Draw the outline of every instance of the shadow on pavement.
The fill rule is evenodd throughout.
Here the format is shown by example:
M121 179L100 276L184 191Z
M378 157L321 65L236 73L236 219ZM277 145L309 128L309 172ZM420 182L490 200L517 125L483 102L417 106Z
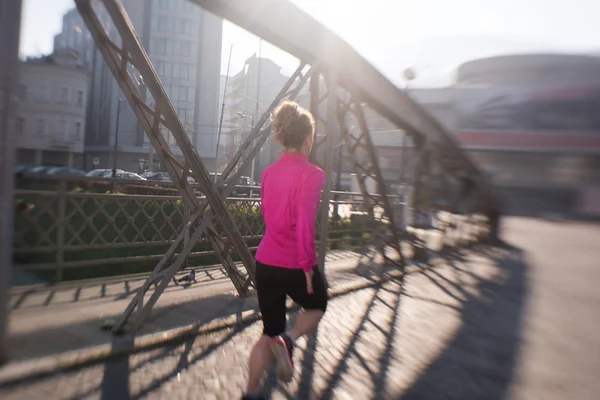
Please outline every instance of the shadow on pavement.
M130 372L129 357L125 357L107 361L104 365L103 377L100 389L100 396L101 400L128 400L131 398L129 388L129 378ZM124 336L113 336L112 347L115 350L128 349L133 348L134 338L131 334Z
M357 327L348 335L352 337L334 364L333 373L326 377L325 390L314 391L315 354L317 346L317 335L309 337L302 361L298 388L296 393L291 393L270 375L267 381L266 393L268 398L275 390L286 399L325 399L342 398L337 390L345 379L350 359L358 360L365 373L359 384L375 387L369 398L382 399L396 398L409 399L466 399L481 398L499 400L507 398L520 349L523 312L528 293L527 265L522 251L507 244L497 247L482 247L473 251L491 259L500 272L494 280L486 280L469 270L461 253L450 254L445 258L454 276L450 279L433 268L427 268L422 265L419 273L432 283L438 290L457 301L459 306L448 304L436 299L427 299L411 294L411 287L402 280L393 281L389 284L376 286ZM403 297L431 302L444 306L461 314L462 326L442 351L440 356L430 364L409 389L400 393L390 393L390 384L396 379L388 372L393 356L394 347L403 346L398 340L401 323L401 303ZM380 352L376 365L362 358L359 350L362 332L366 330L367 324L374 324L385 336L384 350ZM383 325L373 317L377 305L388 307L393 312ZM461 282L467 277L474 283L474 287L482 294L478 296L472 295ZM392 299L385 297L385 293L392 293Z
M494 248L485 248L481 250L482 254L493 259L502 272L500 278L491 281L481 280L477 286L482 295L477 297L467 295L462 301L462 326L437 359L431 363L407 391L396 397L408 400L417 399L479 399L501 400L508 397L509 390L514 378L515 368L520 349L524 309L528 294L528 268L522 251L509 245ZM458 273L469 274L455 262L451 265ZM445 282L438 281L439 286L444 286Z
M8 341L11 348L18 349L14 355L15 359L25 359L62 353L111 342L111 333L100 330L106 319L119 316L117 315L100 317L94 316L86 320L69 324L45 327L41 329L32 330L26 333L9 335ZM255 309L256 305L255 297L244 299L231 294L218 294L213 296L193 300L180 304L155 308L152 312L150 318L141 331L140 335L167 330L196 323L201 324L206 324L221 317Z
M11 310L19 310L24 309L29 310L46 307L53 305L61 305L73 303L86 303L104 299L123 300L128 299L138 292L145 280L145 276L108 277L104 281L100 279L66 282L61 283L55 286L49 285L42 285L30 287L15 287L11 297ZM192 268L196 273L196 285L214 283L227 282L228 278L224 268ZM181 289L178 286L169 284L165 292L173 292ZM60 293L60 299L55 298L56 293ZM183 270L186 274L189 270Z
M358 383L375 389L367 398L386 399L390 398L415 399L471 399L475 398L502 400L508 397L509 388L514 379L515 368L520 349L524 309L528 294L528 268L522 251L508 245L493 247L482 247L471 250L491 260L499 273L489 280L482 278L470 270L459 253L446 257L448 274L444 275L434 268L421 268L420 274L438 291L452 298L455 304L446 304L439 298L428 299L418 295L405 278L374 286L357 326L348 335L348 342L338 355L333 355L327 360L333 364L325 376L316 376L317 362L316 352L326 350L327 343L318 343L319 334L308 336L301 363L298 367L299 383L297 391L291 393L290 389L278 383L272 369L267 376L265 391L269 398L274 393L287 399L328 399L339 398L336 391L346 383L349 366L357 361L365 372ZM191 368L219 350L246 329L247 325L237 327L198 352L193 350L195 338L160 350L135 366L130 365L130 357L124 357L105 363L102 383L79 397L91 396L99 392L102 399L140 399L157 393L164 384L174 379L181 372ZM396 393L389 393L396 378L390 371L397 371L398 363L393 354L407 344L399 342L402 325L402 306L407 299L416 299L446 306L448 311L460 313L461 325L455 335L446 343L439 356L428 365L407 390ZM183 344L183 349L179 355L179 360L169 372L157 376L134 396L130 396L129 381L131 375L149 363L159 362ZM376 350L376 360L364 358L360 349L366 345ZM384 339L379 343L370 343L367 332L375 328ZM467 277L474 283L470 286L479 293L474 296L463 282ZM112 343L113 347L127 345L126 338L120 338L125 342ZM322 389L315 390L316 379L323 381ZM194 308L208 307L200 302ZM385 311L385 317L381 317L381 310Z

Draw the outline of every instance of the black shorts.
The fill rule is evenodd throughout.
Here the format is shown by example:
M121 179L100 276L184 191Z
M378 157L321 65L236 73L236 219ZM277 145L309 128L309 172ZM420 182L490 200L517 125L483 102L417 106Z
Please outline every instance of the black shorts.
M324 280L317 267L313 267L313 295L307 292L306 278L303 270L269 266L256 261L256 279L259 307L262 315L264 336L276 336L284 332L286 327L286 300L287 296L306 310L321 310L325 313L328 298Z

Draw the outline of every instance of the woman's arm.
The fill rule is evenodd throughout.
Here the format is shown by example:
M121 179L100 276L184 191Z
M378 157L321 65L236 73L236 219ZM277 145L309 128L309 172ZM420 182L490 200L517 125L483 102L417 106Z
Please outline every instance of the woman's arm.
M315 247L315 230L317 211L320 201L321 191L325 182L325 173L320 169L314 168L306 177L301 187L299 198L298 216L296 222L297 260L298 266L307 272L312 270L316 248Z

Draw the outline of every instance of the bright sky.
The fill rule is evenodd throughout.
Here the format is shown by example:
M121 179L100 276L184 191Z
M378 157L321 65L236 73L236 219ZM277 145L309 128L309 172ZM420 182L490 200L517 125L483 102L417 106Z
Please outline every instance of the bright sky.
M469 59L499 54L536 51L559 52L591 52L600 55L600 0L451 0L352 0L291 0L341 36L393 81L400 82L402 69L410 64L418 72L414 86L434 86L448 84L457 65ZM24 0L21 48L21 55L31 55L51 52L54 34L60 31L62 15L75 5L72 0ZM225 73L230 46L234 44L231 73L239 72L246 58L258 51L258 39L237 27L226 22L223 29L223 45L222 72ZM283 67L284 72L290 73L297 67L294 59L263 41L262 56L271 58Z

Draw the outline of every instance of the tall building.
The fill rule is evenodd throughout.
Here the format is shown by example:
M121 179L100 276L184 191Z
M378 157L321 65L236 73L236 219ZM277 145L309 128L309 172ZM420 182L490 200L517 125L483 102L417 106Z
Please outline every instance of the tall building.
M86 114L86 98L89 88L89 72L77 65L77 55L74 51L64 50L48 56L26 60L20 64L20 79L16 94L19 101L15 126L17 142L17 163L32 165L55 165L81 168L83 163L84 130Z
M221 55L222 20L184 0L123 0L124 5L145 48L193 144L209 168L214 168L215 151L218 122L219 79ZM127 103L118 101L123 97L117 84L101 57L77 11L73 10L66 14L63 20L63 30L55 39L55 48L68 48L76 50L80 55L79 63L92 71L91 93L88 102L89 111L85 147L87 169L93 168L92 160L98 160L98 168L112 166L117 127L117 107L121 107L118 124L117 167L135 172L141 169L161 169L157 157L153 156L147 137ZM107 14L100 2L94 2L95 7L109 34L113 40L118 41L118 35L108 21ZM182 156L171 134L165 130L163 134L171 146L175 156Z
M281 73L281 67L268 58L260 58L254 55L247 59L242 70L230 77L226 98L226 114L228 121L234 128L235 134L231 135L233 146L228 146L227 157L232 157L250 132L252 127L260 118L278 94L288 78ZM273 161L273 154L275 146L271 137L263 146L254 166L254 180L259 180L263 169ZM252 176L252 168L248 168L244 173Z

